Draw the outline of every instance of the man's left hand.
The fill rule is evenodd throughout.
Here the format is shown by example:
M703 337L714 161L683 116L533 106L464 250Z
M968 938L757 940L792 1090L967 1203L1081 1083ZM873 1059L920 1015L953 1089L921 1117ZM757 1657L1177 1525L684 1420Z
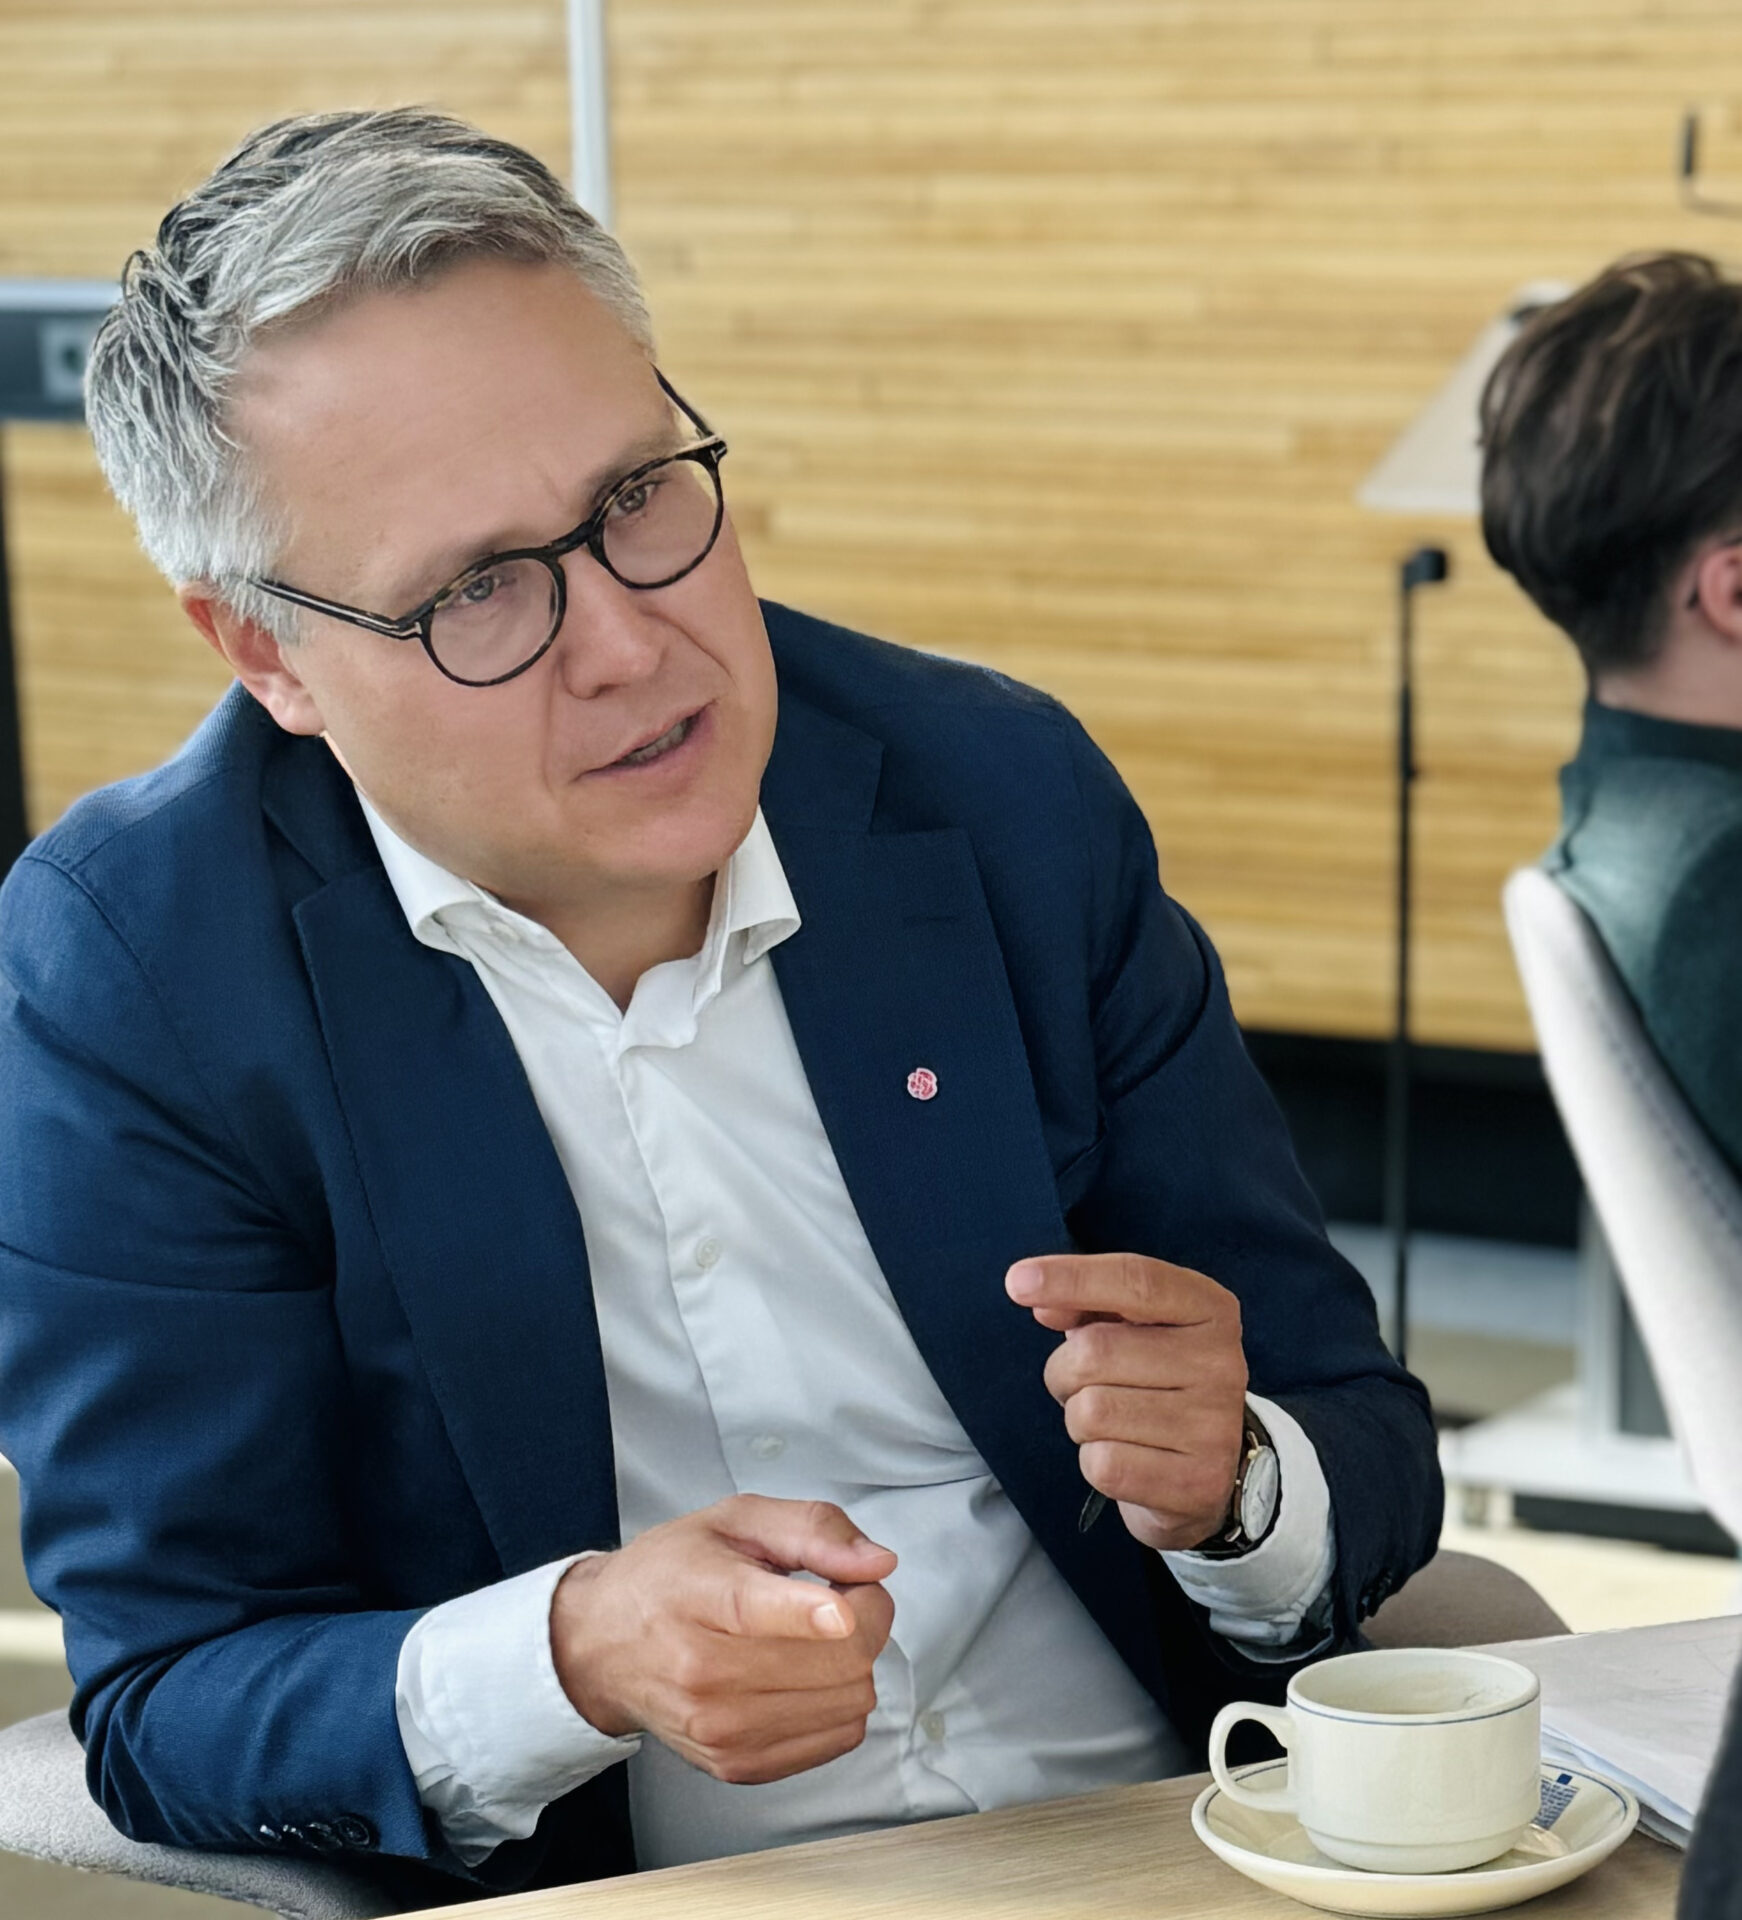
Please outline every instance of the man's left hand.
M1015 1263L1006 1276L1007 1292L1044 1326L1066 1335L1045 1366L1045 1384L1063 1407L1068 1434L1078 1444L1081 1470L1089 1484L1117 1502L1128 1530L1145 1545L1167 1552L1195 1547L1219 1531L1227 1516L1241 1451L1247 1378L1238 1301L1231 1292L1194 1270L1134 1254L1043 1256Z

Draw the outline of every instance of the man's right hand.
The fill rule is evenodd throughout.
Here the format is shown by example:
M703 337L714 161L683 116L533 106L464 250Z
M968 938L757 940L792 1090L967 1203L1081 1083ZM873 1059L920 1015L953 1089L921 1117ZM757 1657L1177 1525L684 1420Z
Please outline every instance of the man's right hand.
M773 1781L816 1767L859 1746L876 1699L871 1670L890 1633L894 1606L880 1582L895 1569L896 1555L867 1539L836 1505L743 1495L654 1528L616 1552L579 1560L559 1582L550 1614L555 1670L572 1705L598 1730L614 1737L645 1730L695 1766L723 1781L745 1785ZM799 1570L818 1575L831 1587L789 1577Z

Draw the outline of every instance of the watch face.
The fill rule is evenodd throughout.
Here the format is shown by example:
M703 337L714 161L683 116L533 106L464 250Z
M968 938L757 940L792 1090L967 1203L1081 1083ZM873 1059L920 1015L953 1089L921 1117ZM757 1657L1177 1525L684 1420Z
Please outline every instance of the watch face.
M1239 1517L1241 1528L1248 1541L1256 1543L1266 1534L1275 1515L1278 1501L1280 1473L1277 1455L1272 1448L1264 1447L1250 1460L1243 1486Z

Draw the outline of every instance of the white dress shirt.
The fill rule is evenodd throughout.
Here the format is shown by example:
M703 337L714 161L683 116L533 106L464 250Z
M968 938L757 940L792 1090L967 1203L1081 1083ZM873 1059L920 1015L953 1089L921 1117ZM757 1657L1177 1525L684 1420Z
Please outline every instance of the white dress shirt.
M622 1539L740 1492L835 1502L900 1561L886 1585L895 1603L893 1633L875 1668L877 1706L858 1750L777 1784L726 1786L650 1739L605 1737L573 1710L554 1673L547 1616L566 1559L433 1608L406 1637L398 1667L398 1723L420 1794L465 1860L531 1832L544 1806L616 1761L627 1760L638 1864L653 1867L1165 1776L1188 1764L1182 1742L1042 1551L973 1446L922 1361L869 1246L812 1099L768 954L801 923L762 815L720 877L700 953L649 969L623 1012L549 931L416 853L364 802L370 826L414 936L470 962L504 1020L572 1189L583 1224L607 1381ZM1335 1560L1326 1486L1310 1440L1280 1407L1254 1400L1281 1458L1283 1499L1276 1527L1256 1552L1229 1562L1168 1555L1175 1575L1223 1633L1257 1650L1295 1640Z

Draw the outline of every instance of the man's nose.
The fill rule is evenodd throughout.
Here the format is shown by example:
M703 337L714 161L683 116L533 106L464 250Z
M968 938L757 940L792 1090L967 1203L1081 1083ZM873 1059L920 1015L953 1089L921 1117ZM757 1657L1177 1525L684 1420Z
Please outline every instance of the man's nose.
M663 650L662 627L647 604L648 596L619 582L585 547L563 557L567 591L564 618L553 648L566 689L581 699L648 676L657 665Z

